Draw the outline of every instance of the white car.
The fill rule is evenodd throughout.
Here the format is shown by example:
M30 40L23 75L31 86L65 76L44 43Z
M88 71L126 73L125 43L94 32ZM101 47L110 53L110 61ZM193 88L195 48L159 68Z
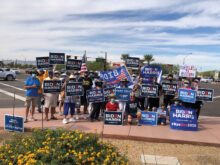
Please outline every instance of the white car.
M9 70L17 74L20 74L20 70L17 68L12 68Z
M200 82L204 82L208 83L209 82L213 82L213 79L209 77L203 77L205 78L201 78Z
M16 79L16 74L15 73L11 71L7 71L3 69L0 68L0 79L5 79L3 80L11 81Z

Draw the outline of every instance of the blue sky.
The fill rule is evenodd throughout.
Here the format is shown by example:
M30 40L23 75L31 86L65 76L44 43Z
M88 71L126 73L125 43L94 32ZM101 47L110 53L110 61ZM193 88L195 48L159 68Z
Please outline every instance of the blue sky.
M128 53L132 56L142 58L144 54L153 54L156 62L174 64L182 64L185 57L185 64L194 65L201 71L216 69L220 70L220 20L220 1L210 0L205 1L183 0L119 0L73 0L68 0L64 1L58 0L40 0L36 1L32 0L27 1L23 0L17 1L0 0L0 60L15 59L21 59L33 60L39 56L48 56L49 52L63 52L67 54L80 55L86 50L89 57L105 56L103 52L108 52L108 60L115 62L120 61L121 54Z

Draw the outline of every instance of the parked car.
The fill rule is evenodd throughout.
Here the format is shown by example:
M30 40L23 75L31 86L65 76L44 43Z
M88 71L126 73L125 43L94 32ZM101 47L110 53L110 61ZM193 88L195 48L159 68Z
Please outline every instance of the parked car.
M8 81L11 81L16 79L16 74L15 73L11 71L7 71L3 69L0 68L0 78Z
M17 74L20 74L20 70L17 68L12 68L9 70Z
M215 79L215 82L220 82L220 78L219 77L216 81Z
M213 78L207 77L203 77L205 78L201 78L200 82L204 82L208 83L209 82L213 82Z
M29 74L33 71L35 70L32 68L27 68L25 71L26 74Z

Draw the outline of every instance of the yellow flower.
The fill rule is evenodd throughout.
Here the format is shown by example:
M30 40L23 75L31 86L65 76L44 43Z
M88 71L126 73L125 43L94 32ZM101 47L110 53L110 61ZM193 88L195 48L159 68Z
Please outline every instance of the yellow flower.
M69 156L69 153L66 153L66 156Z
M81 139L83 136L81 133L79 137Z
M126 144L126 147L129 148L130 146L130 144Z
M76 141L79 139L76 137L75 140Z

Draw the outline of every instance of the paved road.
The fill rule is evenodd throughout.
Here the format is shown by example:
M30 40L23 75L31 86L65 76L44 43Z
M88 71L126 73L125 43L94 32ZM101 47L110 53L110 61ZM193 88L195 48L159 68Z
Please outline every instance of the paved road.
M16 98L15 107L24 107L25 91L24 87L24 83L26 79L29 75L25 74L18 74L17 77L18 78L14 81L6 81L0 80L0 108L13 108L13 98L15 92ZM215 94L213 95L216 97L213 102L205 102L205 104L202 108L201 113L201 115L206 116L216 116L220 117L220 84L200 83L200 87L214 89Z

